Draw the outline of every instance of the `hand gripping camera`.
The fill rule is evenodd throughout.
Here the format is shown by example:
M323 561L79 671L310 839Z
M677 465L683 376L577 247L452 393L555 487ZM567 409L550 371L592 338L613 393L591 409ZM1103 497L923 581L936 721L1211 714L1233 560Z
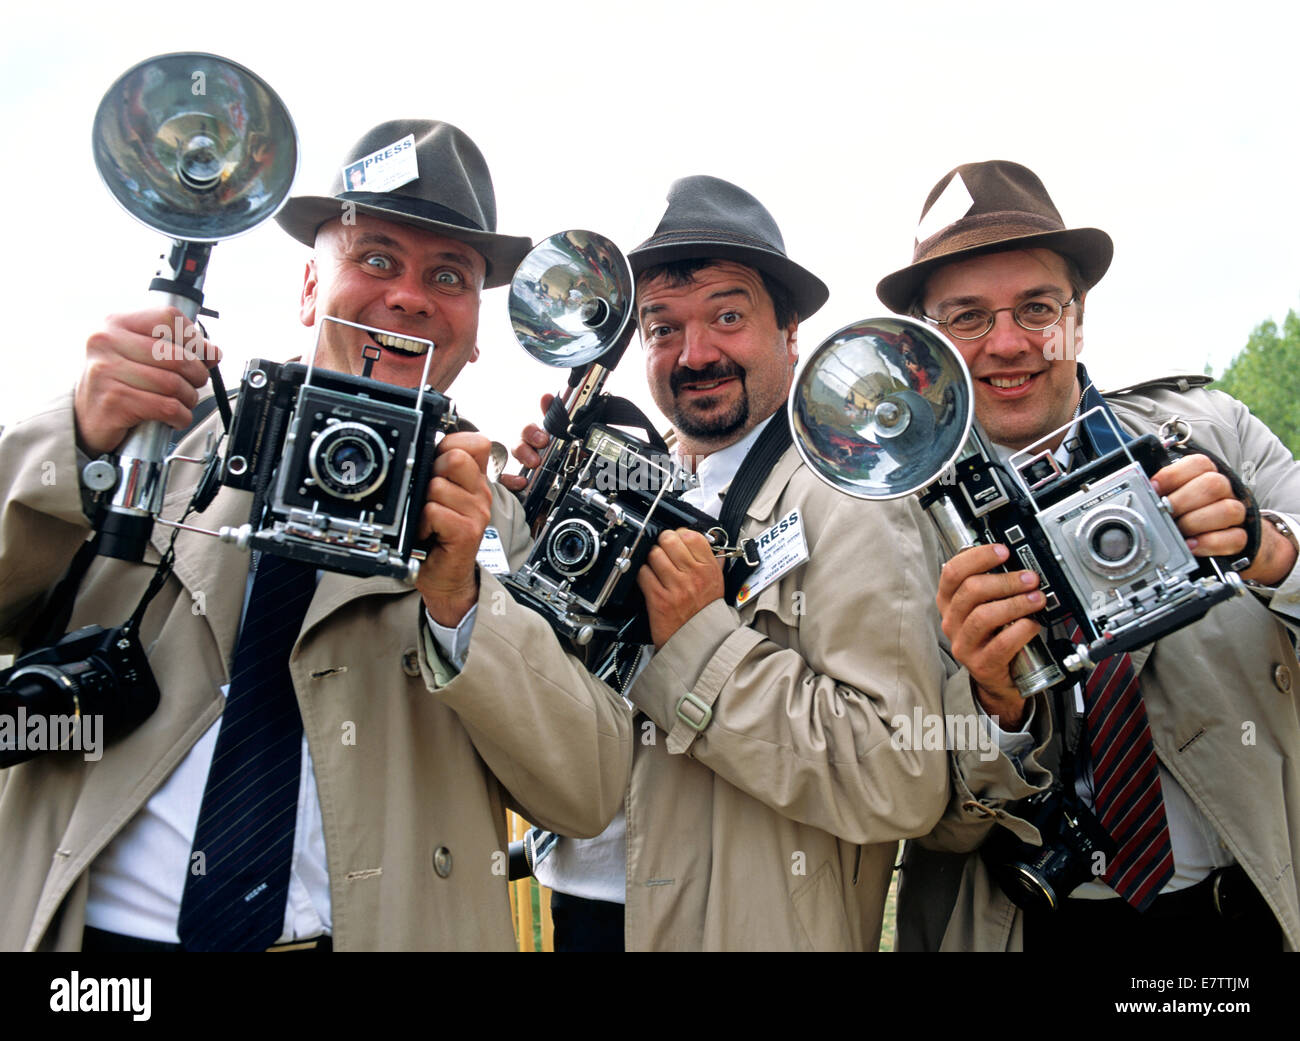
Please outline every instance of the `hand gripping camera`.
M330 333L366 336L362 377L295 363L281 364L255 359L247 363L225 460L224 484L254 493L249 524L219 534L242 548L259 549L349 574L390 576L414 582L423 554L414 544L440 435L456 430L457 414L450 400L425 385L435 344L426 340L393 334L327 316L322 319L317 346ZM382 349L379 345L425 355L425 367L418 391L367 378Z
M1242 591L1241 580L1212 559L1193 557L1149 477L1173 460L1166 444L1152 434L1128 440L1103 407L1094 409L1002 462L974 418L972 381L963 359L942 337L917 321L881 317L838 330L815 350L796 382L789 405L796 446L813 471L834 487L858 498L881 500L917 493L950 555L977 544L1003 543L1012 553L1003 570L1033 569L1046 604L1035 617L1045 628L1014 660L1011 672L1023 697L1074 681L1070 675L1112 655L1140 647L1201 618L1214 605ZM1045 446L1064 432L1067 448L1086 435L1102 454L1067 473Z
M518 267L510 289L509 312L516 337L529 355L551 366L572 368L568 384L550 407L543 423L552 439L522 494L526 516L536 540L528 561L504 581L516 599L547 616L556 632L584 646L599 634L601 643L645 643L649 636L636 574L662 530L685 526L706 533L714 547L724 547L728 536L714 520L679 498L696 480L678 468L648 419L631 402L602 393L603 384L622 355L635 328L632 277L625 258L610 240L589 231L568 231L552 236L535 247ZM643 429L649 440L641 440L613 428L617 425Z

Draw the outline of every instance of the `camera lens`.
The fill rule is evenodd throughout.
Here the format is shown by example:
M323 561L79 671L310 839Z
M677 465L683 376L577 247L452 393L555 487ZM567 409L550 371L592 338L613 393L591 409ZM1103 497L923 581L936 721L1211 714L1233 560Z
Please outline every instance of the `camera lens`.
M379 434L365 424L351 422L335 424L325 429L312 444L308 460L311 473L318 485L339 498L356 501L367 497L382 485L387 475L389 449Z
M599 544L599 536L592 524L577 518L569 518L557 525L547 542L547 559L557 572L568 577L577 577L590 569L597 559Z
M1092 570L1111 579L1124 579L1139 573L1146 565L1151 553L1142 516L1129 509L1119 506L1104 506L1097 509L1079 528L1078 537L1083 562Z
M1117 521L1110 521L1097 527L1092 534L1091 543L1094 554L1100 559L1112 563L1121 561L1132 553L1135 542L1132 531L1128 526Z

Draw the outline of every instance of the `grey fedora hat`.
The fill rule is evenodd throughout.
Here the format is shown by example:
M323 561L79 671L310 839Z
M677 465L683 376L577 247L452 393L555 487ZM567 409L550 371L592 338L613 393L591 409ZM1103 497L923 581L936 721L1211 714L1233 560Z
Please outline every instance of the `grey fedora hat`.
M883 304L898 313L905 313L920 294L930 274L940 266L978 254L1017 248L1046 248L1073 259L1087 288L1091 288L1105 274L1113 255L1113 242L1105 232L1094 228L1068 229L1040 179L1031 170L1014 162L998 160L961 165L944 176L931 191L922 210L911 264L881 279L876 290Z
M321 225L344 214L344 203L351 203L357 212L424 229L473 246L487 261L485 289L506 284L532 245L529 238L496 234L496 204L490 173L481 152L467 134L449 123L431 120L394 120L375 126L354 144L337 171L328 196L293 196L275 218L292 237L311 246ZM390 175L378 184L372 182L381 170ZM344 184L344 170L355 183L353 187ZM392 183L408 174L413 177L403 183Z
M666 210L653 234L627 255L635 278L649 268L677 260L728 260L750 266L773 277L791 293L799 319L807 319L826 302L830 291L820 279L787 257L781 232L771 214L754 196L726 180L704 175L695 175L676 180L669 189Z

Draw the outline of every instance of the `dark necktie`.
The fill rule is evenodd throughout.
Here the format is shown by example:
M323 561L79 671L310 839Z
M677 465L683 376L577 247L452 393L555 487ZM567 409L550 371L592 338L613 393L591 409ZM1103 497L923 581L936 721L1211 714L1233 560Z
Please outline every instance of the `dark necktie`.
M234 658L230 686L201 807L178 923L181 944L188 950L264 950L282 933L294 840L301 761L302 724L287 662L315 588L315 568L267 553L259 561Z
M1174 874L1174 864L1154 746L1131 658L1126 652L1100 661L1085 683L1086 725L1092 764L1095 812L1119 848L1103 877L1107 884L1138 910L1145 910Z

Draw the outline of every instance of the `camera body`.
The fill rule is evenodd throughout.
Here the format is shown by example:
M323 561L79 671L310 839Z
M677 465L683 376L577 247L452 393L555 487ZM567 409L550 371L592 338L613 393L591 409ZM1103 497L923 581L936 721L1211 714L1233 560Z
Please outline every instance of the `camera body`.
M725 543L726 535L712 518L681 500L680 494L696 480L676 466L670 457L637 439L606 425L592 424L582 444L583 461L569 471L569 482L546 519L527 561L504 582L518 601L546 615L558 634L586 646L597 633L621 643L645 643L649 635L636 575L662 531L685 526L706 533L714 545Z
M1028 800L1023 816L1039 830L1043 844L1035 846L1021 840L1007 829L998 828L981 847L981 854L990 872L1008 897L1019 907L1028 911L1053 911L1079 885L1102 876L1116 851L1116 844L1092 812L1060 783Z
M1149 434L1126 442L1103 407L1087 411L1077 422L1109 427L1114 448L1067 473L1044 445L1070 430L1073 422L1000 463L977 426L973 426L955 466L923 492L921 500L952 553L974 542L1005 544L1012 554L1004 569L1036 571L1045 606L1034 617L1045 628L1052 657L1064 668L1056 682L1107 657L1143 646L1203 617L1210 607L1239 593L1243 586L1235 574L1225 574L1214 560L1191 555L1166 503L1155 491L1148 479L1174 459L1159 438ZM1051 627L1071 622L1079 627L1076 636L1050 635Z
M457 417L451 400L425 386L418 391L358 376L292 363L280 364L256 358L248 363L241 385L223 471L223 484L254 493L249 524L221 536L245 548L261 549L335 571L364 576L385 575L413 582L423 555L416 547L416 532L440 436L457 428Z
M109 743L131 732L153 713L160 702L160 692L133 624L108 630L94 624L69 633L55 643L21 655L11 668L0 673L0 716L8 717L20 738L12 746L0 741L0 768L6 768L50 749L43 747L24 747L21 741L22 721L40 717L45 734L70 733L83 720L97 715L102 721L102 738Z

